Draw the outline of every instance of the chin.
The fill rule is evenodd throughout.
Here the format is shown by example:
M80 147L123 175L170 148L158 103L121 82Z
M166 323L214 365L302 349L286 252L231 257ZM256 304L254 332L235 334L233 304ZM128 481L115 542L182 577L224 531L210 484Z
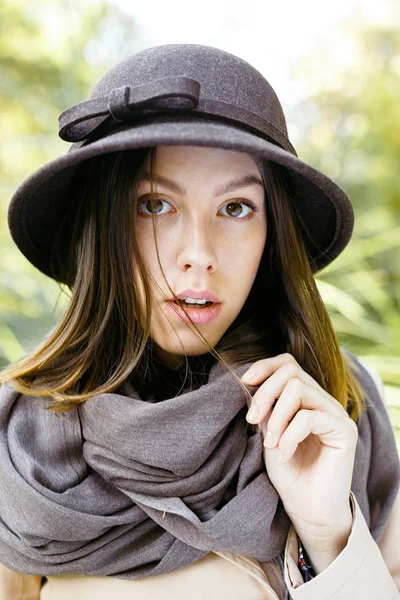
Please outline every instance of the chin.
M177 339L174 333L170 334L167 339L157 339L157 337L153 337L153 339L156 343L161 353L165 353L172 355L184 357L185 356L196 356L208 353L209 349L202 340L199 340L197 336L188 332L185 333L179 332L180 341ZM223 334L211 336L202 332L206 338L211 347L214 347L220 340Z
M178 357L191 356L197 356L208 353L209 349L196 333L191 331L188 326L180 324L174 324L177 330L176 333L171 327L168 317L165 322L164 318L161 323L157 323L156 332L150 335L158 347L159 353L166 358L174 355L179 361ZM215 347L222 338L233 322L232 318L227 318L224 323L220 323L218 328L213 328L212 324L206 325L196 325L211 347Z
M164 352L170 354L184 357L185 355L190 356L194 356L198 355L205 354L209 351L205 344L198 341L193 343L188 344L183 341L183 350L178 341L175 345L166 344L166 345L159 344L160 349Z

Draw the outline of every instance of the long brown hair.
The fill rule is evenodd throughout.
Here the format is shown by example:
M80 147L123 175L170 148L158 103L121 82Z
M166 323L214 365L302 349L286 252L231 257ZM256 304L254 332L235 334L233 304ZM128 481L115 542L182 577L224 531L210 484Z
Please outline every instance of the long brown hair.
M151 291L157 284L146 269L135 233L137 187L147 158L150 158L150 172L154 174L156 148L145 148L107 154L82 163L72 203L60 231L53 255L54 274L65 282L70 296L70 301L59 323L35 349L0 373L0 383L9 383L20 393L53 399L48 409L58 412L66 411L98 394L115 391L135 370L150 368L148 352L151 316ZM329 393L340 402L355 421L365 409L365 399L348 357L341 352L329 316L318 291L312 270L312 261L303 242L300 219L291 200L283 166L268 161L257 159L265 185L268 223L267 240L255 281L242 311L215 347L211 347L194 323L190 325L203 341L209 352L227 368L237 380L250 401L251 396L231 367L286 352L292 354L301 366ZM144 304L134 283L140 281L144 294ZM156 234L156 218L152 220Z

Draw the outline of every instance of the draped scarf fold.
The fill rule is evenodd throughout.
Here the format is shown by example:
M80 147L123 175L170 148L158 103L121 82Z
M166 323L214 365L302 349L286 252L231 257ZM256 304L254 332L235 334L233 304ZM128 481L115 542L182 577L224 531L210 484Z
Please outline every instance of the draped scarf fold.
M51 400L20 394L5 383L0 390L0 562L16 571L44 575L71 573L112 576L129 579L167 573L195 562L213 550L226 550L255 558L261 562L275 560L283 551L290 525L289 519L265 469L262 432L246 423L247 399L240 386L223 365L216 361L211 365L206 382L198 388L155 403L144 401L135 389L123 386L118 392L97 395L67 412L57 414L43 409ZM382 531L396 496L400 480L399 460L392 427L386 409L371 377L354 356L360 382L367 391L368 411L360 416L352 488L375 541ZM248 369L249 363L233 368L239 377ZM252 396L260 386L247 386Z

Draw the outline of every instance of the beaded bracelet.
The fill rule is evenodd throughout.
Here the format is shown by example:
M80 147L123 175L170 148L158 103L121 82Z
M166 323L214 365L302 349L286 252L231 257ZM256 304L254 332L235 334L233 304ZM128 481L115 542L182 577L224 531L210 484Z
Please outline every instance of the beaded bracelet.
M312 566L310 564L309 558L305 550L302 545L301 539L297 535L299 559L298 560L298 567L300 571L303 578L304 582L308 582L315 577L315 573Z

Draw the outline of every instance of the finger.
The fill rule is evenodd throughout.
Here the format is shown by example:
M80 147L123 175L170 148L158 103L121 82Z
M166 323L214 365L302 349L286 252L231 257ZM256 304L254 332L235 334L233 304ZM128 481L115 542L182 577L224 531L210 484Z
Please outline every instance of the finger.
M256 362L242 375L241 380L246 383L257 385L270 378L277 372L282 370L284 367L287 374L287 380L291 377L300 376L301 373L304 381L321 389L323 389L309 374L305 372L299 364L291 354L286 353L280 355L260 360Z
M311 434L316 435L322 444L333 448L345 450L354 448L357 442L358 432L357 426L353 420L341 417L318 410L312 410L302 409L297 413L284 432L279 441L279 446L282 456L281 464L288 461L295 453L299 444Z
M289 353L285 353L259 360L253 363L246 372L242 375L241 380L246 383L251 383L257 385L263 381L263 380L271 375L280 367L285 364L290 363L299 366L295 358Z
M331 397L327 392L310 386L299 379L293 378L288 381L285 386L269 417L267 425L271 434L268 438L271 443L268 447L273 447L278 443L281 436L286 429L288 425L300 409L305 409L320 410L341 418L349 418L349 416L340 403ZM267 409L264 416L264 410L260 408L260 418L263 419L271 412Z
M250 423L256 423L263 419L274 403L281 395L288 382L293 379L301 381L305 385L314 389L326 398L326 402L330 404L332 410L337 410L342 408L339 402L325 391L322 387L297 364L289 363L285 363L267 379L255 393L252 398L249 414L245 416Z

